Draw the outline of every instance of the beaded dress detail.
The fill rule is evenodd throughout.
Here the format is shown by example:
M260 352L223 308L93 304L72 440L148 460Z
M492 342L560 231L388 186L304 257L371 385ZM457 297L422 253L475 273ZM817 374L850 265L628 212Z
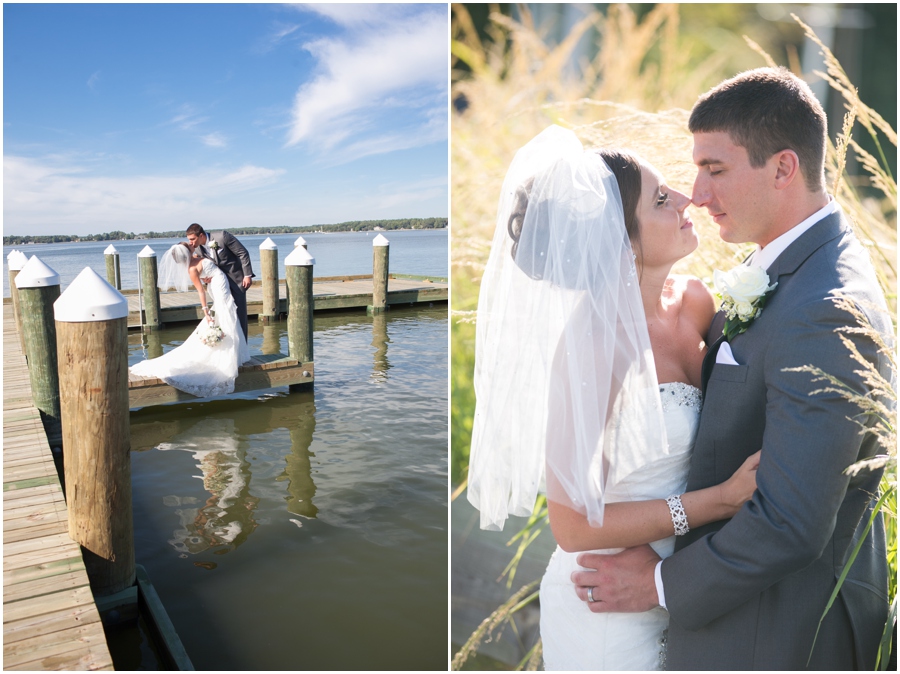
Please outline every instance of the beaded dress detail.
M578 553L568 553L557 547L550 561L541 584L541 633L546 670L659 670L664 668L668 613L660 607L644 613L594 614L576 595L569 575L580 568L575 561ZM698 427L702 398L700 390L690 385L678 382L662 384L659 388L669 448L668 454L663 454L610 489L607 503L656 499L662 499L685 491L691 452ZM668 557L674 550L675 535L650 544L661 557ZM621 549L596 551L610 555Z

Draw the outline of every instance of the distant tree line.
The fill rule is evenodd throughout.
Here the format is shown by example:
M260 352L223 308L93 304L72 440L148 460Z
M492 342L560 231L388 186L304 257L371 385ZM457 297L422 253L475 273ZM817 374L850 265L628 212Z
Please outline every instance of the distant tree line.
M418 229L439 229L448 227L448 218L418 218L387 220L349 221L344 223L315 225L296 227L285 226L228 228L229 232L236 235L263 235L314 232L360 231ZM11 235L2 237L4 245L19 245L31 243L50 243L92 241L104 241L163 238L175 238L184 236L185 230L161 232L152 231L140 234L130 233L117 230L108 233L85 235Z

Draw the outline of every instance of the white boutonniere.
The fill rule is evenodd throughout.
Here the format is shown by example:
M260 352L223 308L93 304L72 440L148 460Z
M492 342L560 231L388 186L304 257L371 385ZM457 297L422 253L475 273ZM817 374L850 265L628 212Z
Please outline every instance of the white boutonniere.
M726 340L730 341L733 337L746 331L754 320L759 317L769 297L777 286L777 282L769 286L769 276L762 267L741 265L727 272L714 271L714 283L718 297L722 300L721 309L726 315L726 322L723 330Z
M218 251L220 247L218 243L219 242L214 241L210 243L210 249L215 250L213 251Z

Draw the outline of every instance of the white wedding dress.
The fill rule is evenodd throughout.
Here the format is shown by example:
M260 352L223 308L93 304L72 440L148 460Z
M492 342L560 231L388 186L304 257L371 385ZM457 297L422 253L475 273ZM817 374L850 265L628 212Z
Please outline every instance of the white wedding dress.
M541 616L540 624L545 670L657 670L665 668L665 632L668 622L668 613L660 607L645 613L591 613L587 604L579 599L570 578L572 572L582 569L576 563L577 553L568 553L557 547L550 561L541 584L540 599ZM684 492L691 453L699 420L702 394L695 387L681 383L660 384L664 421L670 450L628 476L608 492L606 503L659 499ZM673 553L675 536L650 544L663 559ZM611 555L620 549L595 551Z
M211 279L207 287L207 293L212 302L216 321L222 330L223 338L211 347L201 341L200 336L207 328L206 319L201 320L197 327L184 343L160 357L140 362L130 368L131 373L144 377L157 377L175 388L199 397L209 397L233 392L239 366L250 359L249 348L238 319L236 306L230 291L227 276L209 259L202 259L200 277Z

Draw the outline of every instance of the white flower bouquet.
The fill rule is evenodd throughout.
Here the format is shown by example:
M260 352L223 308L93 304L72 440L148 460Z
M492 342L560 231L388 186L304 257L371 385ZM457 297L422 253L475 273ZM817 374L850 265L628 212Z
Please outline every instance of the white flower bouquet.
M221 328L216 324L208 321L206 325L199 333L199 338L202 343L210 347L216 346L223 338L224 334Z

